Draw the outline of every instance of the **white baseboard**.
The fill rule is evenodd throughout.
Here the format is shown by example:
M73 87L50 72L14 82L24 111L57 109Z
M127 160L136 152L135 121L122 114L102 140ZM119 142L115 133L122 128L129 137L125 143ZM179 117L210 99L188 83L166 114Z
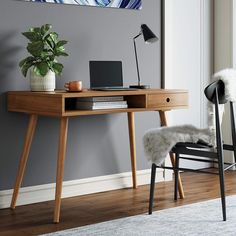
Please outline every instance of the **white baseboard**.
M114 190L118 189L127 188L132 186L131 173L130 171L125 173L102 176L83 179L63 182L63 187L62 198L72 197L82 195ZM18 196L17 205L23 205L42 202L47 201L54 200L55 196L55 183L51 184L48 184L21 188ZM0 191L0 209L5 208L9 208L13 191L12 189L10 190L6 190ZM138 185L144 185L150 183L150 170L142 170L137 172L137 177ZM156 182L160 182L165 180L162 169L157 169Z

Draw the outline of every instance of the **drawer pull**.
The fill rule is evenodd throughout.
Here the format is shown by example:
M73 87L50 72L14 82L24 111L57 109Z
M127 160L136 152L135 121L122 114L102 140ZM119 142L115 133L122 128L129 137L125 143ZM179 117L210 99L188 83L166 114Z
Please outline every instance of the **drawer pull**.
M170 102L170 98L167 98L166 101L167 102L169 103Z

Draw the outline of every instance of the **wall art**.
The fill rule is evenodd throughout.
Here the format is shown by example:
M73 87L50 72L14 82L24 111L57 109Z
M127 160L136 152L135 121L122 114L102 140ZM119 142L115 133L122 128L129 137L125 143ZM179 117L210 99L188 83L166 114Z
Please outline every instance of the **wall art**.
M117 8L136 9L141 9L142 7L142 0L22 0L25 1L35 2L46 3L67 4L71 4L87 6L107 7Z

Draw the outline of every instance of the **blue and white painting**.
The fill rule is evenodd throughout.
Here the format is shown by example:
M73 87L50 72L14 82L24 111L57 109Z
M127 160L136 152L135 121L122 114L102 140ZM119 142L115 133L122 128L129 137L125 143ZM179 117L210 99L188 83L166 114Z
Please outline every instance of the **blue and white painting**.
M141 9L142 5L142 0L22 0L25 1L35 2L48 3L67 4L72 4L89 6L108 7L118 8L135 9Z

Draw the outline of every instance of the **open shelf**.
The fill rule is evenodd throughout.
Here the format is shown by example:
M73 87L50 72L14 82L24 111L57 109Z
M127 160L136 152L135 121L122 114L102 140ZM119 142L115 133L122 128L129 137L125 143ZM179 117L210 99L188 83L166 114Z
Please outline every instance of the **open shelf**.
M104 111L108 110L108 113L111 113L111 111L119 110L120 113L123 110L131 109L136 108L142 109L147 107L147 100L145 95L132 95L128 96L124 96L124 101L127 101L128 107L128 108L121 109L119 108L108 109L90 110L91 109L86 110L76 109L76 103L77 99L76 97L70 98L72 97L66 98L64 103L65 105L65 113L73 112L74 111L78 112L83 113L91 111L97 114L101 110L102 113L104 113Z

